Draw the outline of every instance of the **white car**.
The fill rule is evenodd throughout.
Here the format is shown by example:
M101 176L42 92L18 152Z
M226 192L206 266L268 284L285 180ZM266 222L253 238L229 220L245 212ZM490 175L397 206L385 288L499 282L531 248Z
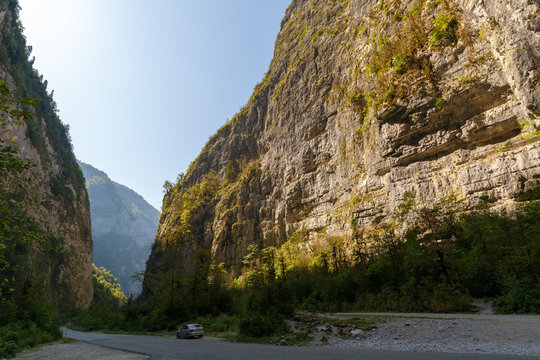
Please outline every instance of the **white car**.
M203 336L204 332L204 330L202 326L198 324L187 324L182 327L177 331L176 336L179 340L181 338L186 339L199 337L199 338Z

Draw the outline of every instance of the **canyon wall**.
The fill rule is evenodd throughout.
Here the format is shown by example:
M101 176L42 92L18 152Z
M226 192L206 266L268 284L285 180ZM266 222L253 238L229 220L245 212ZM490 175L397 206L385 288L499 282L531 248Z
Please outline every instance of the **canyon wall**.
M209 249L215 261L238 275L249 245L280 246L296 233L314 241L320 234L339 236L350 242L358 229L372 229L393 219L396 210L406 197L413 198L416 207L430 207L441 201L454 201L471 210L481 203L500 208L513 207L517 202L534 199L540 183L540 7L535 0L441 0L437 1L387 0L294 0L286 12L275 45L274 57L268 70L244 108L212 136L183 179L169 190L165 197L157 236L147 270L154 273L168 266L164 257L172 246L180 245L185 266L188 272L198 249Z
M2 40L0 47L0 79L8 86L11 97L39 99L39 104L34 108L21 104L20 108L33 114L19 118L2 113L2 124L0 140L2 145L15 147L18 151L18 156L32 166L9 181L14 181L22 186L23 206L27 216L36 220L43 232L54 233L56 244L43 244L33 249L28 269L23 270L30 276L23 282L25 287L42 283L42 288L49 293L53 302L65 310L88 307L92 299L92 246L89 202L82 171L75 161L67 128L58 118L55 104L51 94L47 91L47 81L32 67L31 48L26 45L18 15L18 1L0 1L0 33ZM37 263L48 263L47 268L38 267Z

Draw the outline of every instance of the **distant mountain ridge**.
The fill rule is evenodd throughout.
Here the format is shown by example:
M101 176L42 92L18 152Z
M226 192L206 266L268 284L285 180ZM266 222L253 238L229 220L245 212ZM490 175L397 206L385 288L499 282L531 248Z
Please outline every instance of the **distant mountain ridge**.
M92 235L94 243L94 261L97 266L103 266L110 270L117 278L127 296L139 294L141 285L133 282L129 277L135 273L144 270L145 263L150 252L150 248L156 234L159 217L159 211L147 202L139 194L125 186L111 180L106 173L88 164L78 161L85 175L90 201L92 228Z
M125 203L131 205L131 212L134 217L141 216L148 219L154 223L154 224L158 224L160 214L158 210L151 205L140 195L134 191L127 187L121 184L112 181L118 194L122 199ZM152 237L150 244L153 242L153 236L155 236L155 230Z

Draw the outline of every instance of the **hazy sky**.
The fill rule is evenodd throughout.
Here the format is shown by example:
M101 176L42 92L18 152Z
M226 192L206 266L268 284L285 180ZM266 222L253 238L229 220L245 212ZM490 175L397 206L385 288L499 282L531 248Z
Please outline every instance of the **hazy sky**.
M28 45L33 46L34 66L48 81L48 91L53 90L62 121L70 125L70 133L77 158L107 172L111 179L132 188L157 208L161 207L164 180L174 181L178 173L183 172L196 157L210 136L247 102L256 83L261 80L269 65L280 23L290 0L208 0L204 1L172 0L20 0L22 20Z

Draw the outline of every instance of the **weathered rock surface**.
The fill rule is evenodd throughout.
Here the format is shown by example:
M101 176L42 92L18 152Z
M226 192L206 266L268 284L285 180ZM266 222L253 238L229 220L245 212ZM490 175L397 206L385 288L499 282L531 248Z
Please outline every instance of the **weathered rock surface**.
M150 252L150 249L157 231L157 224L159 217L159 211L146 202L141 196L130 189L111 180L107 174L88 164L79 162L86 180L89 195L92 225L92 235L94 246L94 262L98 267L102 266L108 269L118 280L127 297L131 294L135 296L140 293L140 283L134 282L130 277L137 272L143 271Z
M47 278L50 286L54 287L53 295L58 304L63 308L68 309L88 307L92 299L92 246L89 203L82 173L75 161L67 131L56 115L52 103L52 98L46 91L46 85L36 71L32 72L28 57L29 51L20 40L22 35L17 16L17 1L1 1L0 6L0 34L2 41L0 48L0 78L13 90L19 88L23 92L22 96L42 98L33 119L25 121L15 121L5 116L4 126L0 131L0 142L5 145L14 145L19 151L19 156L33 165L20 179L24 187L25 208L29 216L37 220L43 231L56 233L62 247L63 255L58 263L52 264L47 274L34 274L36 278L28 281Z
M187 267L195 249L211 249L215 259L237 273L250 242L266 246L281 245L292 234L299 231L312 237L321 231L351 239L353 228L367 228L391 218L406 193L413 194L417 206L429 206L443 199L457 198L471 208L487 198L491 206L508 207L540 184L540 8L535 0L442 0L438 1L388 0L294 0L285 14L269 70L244 109L211 138L182 181L165 196L156 245L147 267L152 272L161 266L163 250L172 239L182 239ZM201 195L203 185L212 183L216 177L219 187ZM195 204L186 195L195 191L206 200Z

